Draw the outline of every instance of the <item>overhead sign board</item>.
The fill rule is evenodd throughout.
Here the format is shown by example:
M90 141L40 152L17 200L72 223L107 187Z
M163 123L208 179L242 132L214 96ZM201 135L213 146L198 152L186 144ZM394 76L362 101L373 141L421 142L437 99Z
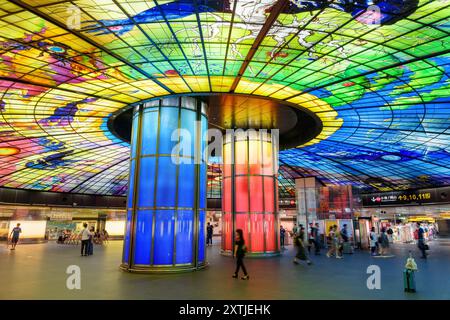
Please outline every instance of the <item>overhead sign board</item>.
M400 191L366 194L361 195L363 202L363 206L381 206L386 205L409 204L438 203L450 203L450 187L445 187L441 188L425 189Z

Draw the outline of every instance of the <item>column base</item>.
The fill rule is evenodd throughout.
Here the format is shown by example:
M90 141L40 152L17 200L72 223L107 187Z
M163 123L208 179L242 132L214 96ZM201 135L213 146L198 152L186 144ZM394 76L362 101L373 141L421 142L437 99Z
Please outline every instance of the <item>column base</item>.
M268 258L275 257L281 255L281 252L279 251L275 251L271 252L264 252L246 253L245 256L247 258ZM220 254L226 256L232 256L232 252L227 250L221 250Z
M196 267L191 265L182 266L184 265L174 266L134 266L130 268L127 264L122 263L119 268L123 271L132 273L151 274L174 273L181 273L197 271L203 269L209 266L209 262Z

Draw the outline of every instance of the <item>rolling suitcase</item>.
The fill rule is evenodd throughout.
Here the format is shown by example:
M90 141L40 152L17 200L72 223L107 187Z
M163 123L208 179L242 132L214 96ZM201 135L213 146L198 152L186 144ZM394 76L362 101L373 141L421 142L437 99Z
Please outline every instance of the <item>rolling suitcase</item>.
M416 292L415 278L414 271L409 269L405 269L403 272L404 284L404 288L405 292Z
M343 253L346 254L353 254L353 247L351 243L349 242L344 242L343 245Z

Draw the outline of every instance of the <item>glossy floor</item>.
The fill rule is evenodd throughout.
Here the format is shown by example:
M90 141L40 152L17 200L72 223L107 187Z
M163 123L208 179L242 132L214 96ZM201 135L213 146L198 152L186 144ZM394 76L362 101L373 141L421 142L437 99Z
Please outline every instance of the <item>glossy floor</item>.
M19 245L16 251L9 251L3 243L0 248L0 277L1 281L0 298L5 299L450 299L450 240L440 240L432 243L428 261L419 260L417 249L414 245L395 244L393 250L395 257L389 258L371 258L367 252L356 252L352 255L347 255L341 260L326 257L324 253L320 256L312 256L313 265L293 265L292 260L294 253L292 246L287 249L281 257L266 259L245 259L251 277L249 281L231 279L234 263L233 258L220 256L218 244L207 248L210 265L206 270L190 273L171 275L141 275L125 273L118 269L122 251L122 241L114 241L102 247L96 245L93 257L79 257L79 247L68 245L58 245L54 243L31 245ZM404 293L403 288L402 271L409 250L413 250L420 271L416 273L417 293ZM67 277L66 270L69 265L78 265L81 269L81 290L68 290L66 286ZM381 290L369 290L366 284L368 276L367 269L369 265L378 265L381 270Z

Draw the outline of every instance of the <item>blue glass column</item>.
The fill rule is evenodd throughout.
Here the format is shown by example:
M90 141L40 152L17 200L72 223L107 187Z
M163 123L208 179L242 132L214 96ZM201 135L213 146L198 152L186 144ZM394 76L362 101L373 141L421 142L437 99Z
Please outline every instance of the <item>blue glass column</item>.
M171 97L145 103L134 108L131 142L130 173L127 203L127 219L122 263L120 268L133 272L178 272L195 270L206 266L205 240L207 166L202 156L206 147L205 136L208 124L205 103L191 97Z

